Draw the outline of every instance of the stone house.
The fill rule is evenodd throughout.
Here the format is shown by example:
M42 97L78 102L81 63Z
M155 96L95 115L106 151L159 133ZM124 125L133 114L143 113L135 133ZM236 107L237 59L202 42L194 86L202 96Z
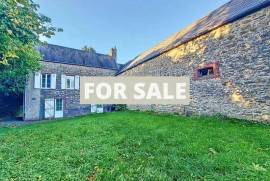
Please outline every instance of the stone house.
M129 109L142 110L150 110L160 112L174 112L187 115L191 114L202 115L223 115L236 118L260 121L266 122L270 122L270 6L270 0L232 0L211 13L207 16L201 19L152 48L141 54L133 60L126 64L117 74L119 76L189 76L191 79L191 102L189 106L173 105L128 105Z
M49 44L38 48L43 58L41 62L42 68L40 72L36 72L31 75L25 90L24 99L24 120L34 120L58 118L75 116L87 114L91 112L98 112L109 111L110 107L109 105L80 105L79 84L80 76L114 76L118 69L118 66L116 62L117 54L116 48L111 49L108 55L100 54L92 50L90 52Z

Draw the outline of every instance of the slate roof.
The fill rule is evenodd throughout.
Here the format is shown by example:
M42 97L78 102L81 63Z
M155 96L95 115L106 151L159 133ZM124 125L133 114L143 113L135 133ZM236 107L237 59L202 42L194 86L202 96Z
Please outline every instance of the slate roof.
M116 60L114 60L108 55L101 54L94 52L88 52L81 50L66 47L55 45L50 44L46 44L38 48L38 49L41 54L43 58L43 61L57 63L61 63L66 64L83 66L99 68L110 69L117 70L118 68L118 64L117 66Z
M126 65L124 64L120 64L119 62L118 67L118 69L120 70Z
M152 48L141 54L131 61L126 64L123 69L117 73L120 74L127 70L154 58L165 52L170 50L178 46L194 39L195 38L205 34L209 32L214 29L237 20L270 5L270 0L232 0L219 8L212 12L207 16L192 24L186 28L179 32L173 35Z

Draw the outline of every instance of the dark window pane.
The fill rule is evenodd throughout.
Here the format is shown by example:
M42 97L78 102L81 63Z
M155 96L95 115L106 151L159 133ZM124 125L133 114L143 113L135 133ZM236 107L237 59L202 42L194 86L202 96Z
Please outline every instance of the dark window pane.
M51 75L49 73L47 76L47 88L51 88Z
M71 84L70 79L67 79L67 88L70 88L71 86Z
M199 69L198 72L199 73L199 77L208 76L209 75L213 75L214 74L214 70L213 67L209 67L207 68Z
M62 111L62 99L56 99L56 111Z
M46 74L42 74L42 88L46 88Z
M207 69L200 69L199 71L199 75L202 76L206 76L208 71Z

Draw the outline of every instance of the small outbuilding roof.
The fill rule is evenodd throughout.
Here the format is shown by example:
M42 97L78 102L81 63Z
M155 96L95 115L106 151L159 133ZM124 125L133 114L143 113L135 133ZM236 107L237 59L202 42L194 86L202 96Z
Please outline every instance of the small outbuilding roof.
M70 48L56 45L48 44L41 46L38 49L42 56L43 60L44 61L49 62L66 64L83 66L99 68L117 70L118 66L116 62L111 56L97 53L94 51L87 52L87 51Z
M131 61L126 64L123 69L117 73L120 74L127 70L135 67L136 66L154 58L165 52L170 50L178 46L194 39L195 38L205 34L209 32L214 29L237 20L270 5L270 0L232 0L219 8L212 12L207 16L192 24L186 28L170 37L152 48L141 54Z

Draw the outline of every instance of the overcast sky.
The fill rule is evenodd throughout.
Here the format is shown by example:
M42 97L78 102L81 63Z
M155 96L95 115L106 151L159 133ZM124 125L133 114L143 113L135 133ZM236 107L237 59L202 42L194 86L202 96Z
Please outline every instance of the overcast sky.
M47 42L54 44L80 49L85 45L93 47L97 52L107 54L110 48L114 46L118 47L118 63L125 63L169 36L179 31L195 21L205 16L223 4L229 1L227 0L139 0L35 0L41 7L40 12L50 17L54 26L63 28L64 32L58 34Z

